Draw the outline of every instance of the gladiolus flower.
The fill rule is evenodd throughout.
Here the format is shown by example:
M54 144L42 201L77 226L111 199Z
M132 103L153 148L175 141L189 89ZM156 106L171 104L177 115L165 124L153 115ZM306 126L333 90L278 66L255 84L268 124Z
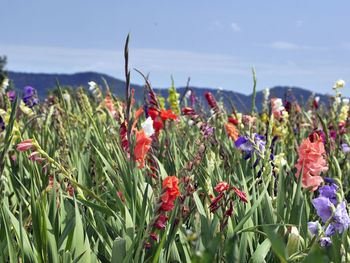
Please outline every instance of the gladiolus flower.
M166 211L171 211L174 207L174 202L176 198L180 195L180 192L178 186L178 178L174 176L167 176L169 177L165 178L162 185L163 193L161 197L162 204L161 206L161 210Z
M17 150L21 152L28 151L26 150L34 149L35 147L33 143L33 140L32 139L28 139L23 141L17 145Z
M248 201L245 193L241 191L237 188L233 186L233 189L236 194L240 199L242 202L247 203Z
M226 191L230 187L228 183L224 182L221 182L214 188L216 192L220 193Z
M298 150L299 156L298 162L295 166L297 169L296 177L298 178L303 168L302 181L302 186L305 188L310 188L311 186L311 191L315 191L323 181L322 177L320 176L321 172L324 172L328 170L327 161L324 159L325 151L324 145L321 137L317 133L313 133L309 138L303 140Z
M134 152L135 159L139 164L138 168L143 168L145 164L145 159L146 155L151 147L152 139L148 137L143 129L140 129L142 130L136 132L136 143L135 147Z
M168 218L165 214L160 214L156 220L154 224L154 228L155 226L156 228L161 230L165 229Z
M164 121L168 119L176 120L177 118L176 114L173 113L171 109L167 109L169 110L161 110L160 115L160 116L162 119Z
M151 137L154 133L155 131L153 127L153 121L151 117L148 117L141 125L141 126L145 132L146 136Z
M225 124L225 128L228 136L235 142L238 138L238 131L235 126L235 125L229 122Z

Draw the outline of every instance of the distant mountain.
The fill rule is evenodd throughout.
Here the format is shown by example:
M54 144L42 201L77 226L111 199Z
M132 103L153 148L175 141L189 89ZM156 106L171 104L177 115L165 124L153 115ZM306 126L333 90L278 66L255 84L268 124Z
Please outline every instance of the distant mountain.
M102 78L106 80L112 92L117 96L124 97L125 93L125 82L123 81L104 74L93 72L86 72L71 74L57 74L29 73L9 72L9 77L13 82L17 90L20 90L24 87L29 85L37 89L39 97L43 98L46 96L49 90L57 87L57 83L61 86L70 86L74 88L81 86L87 87L89 81L94 81L100 85L104 86ZM245 95L241 93L233 91L225 90L220 91L215 89L191 86L190 88L193 90L198 97L204 100L204 93L210 91L218 98L222 97L226 106L229 108L232 102L238 110L245 112L250 110L251 105L252 95ZM284 98L287 96L293 96L301 103L305 102L313 93L311 91L296 87L277 86L270 89L270 97L277 97ZM135 89L135 99L140 101L143 97L143 86L131 84L131 87ZM262 104L263 98L262 90L256 93L256 104L259 109ZM154 88L155 92L167 97L168 93L167 89L158 88ZM321 102L328 104L328 96L318 93L315 95L320 97ZM177 90L180 94L184 94L185 88L183 87L178 87Z

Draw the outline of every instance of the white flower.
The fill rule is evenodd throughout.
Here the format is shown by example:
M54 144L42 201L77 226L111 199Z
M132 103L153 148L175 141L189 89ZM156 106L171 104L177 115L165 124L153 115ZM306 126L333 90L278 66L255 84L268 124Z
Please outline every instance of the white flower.
M153 121L151 117L148 117L141 125L141 126L143 129L146 135L146 136L150 137L151 136L155 133L155 131L153 127Z
M314 100L318 103L320 99L319 95L318 97L317 95Z
M190 97L192 93L192 91L190 90L188 90L185 95L185 96L187 99L190 98Z
M285 109L283 105L283 102L281 98L275 98L277 99L273 99L272 104L272 108L274 109L271 109L275 112L276 111L283 111Z
M90 91L94 91L97 86L97 83L93 81L89 81L91 82L88 82L89 88Z
M335 102L336 104L340 104L341 102L341 98L339 97L335 97Z
M70 98L71 98L69 94L67 93L65 93L62 95L65 101L66 100L68 102L70 102Z
M189 120L188 123L189 126L191 126L195 123L194 122L193 120Z
M333 89L343 88L345 85L345 81L341 79L337 80L333 86Z
M347 98L343 98L342 103L345 105L349 105L350 100Z

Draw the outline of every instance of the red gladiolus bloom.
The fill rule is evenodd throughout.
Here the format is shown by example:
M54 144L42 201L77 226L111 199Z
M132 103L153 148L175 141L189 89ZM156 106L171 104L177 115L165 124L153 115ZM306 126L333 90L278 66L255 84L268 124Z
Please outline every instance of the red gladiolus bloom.
M240 122L238 120L232 117L229 117L228 120L228 122L233 123L231 124L236 125Z
M157 119L153 121L153 127L155 131L155 132L159 132L160 130L164 128L163 122L162 120L157 118Z
M217 103L214 97L211 92L207 92L204 94L207 100L207 101L211 108L217 108Z
M230 188L229 184L228 184L225 182L221 182L214 188L216 192L220 193L225 191Z
M182 110L183 115L194 115L195 113L194 109L189 107L184 107Z
M158 235L156 233L152 232L151 234L150 232L150 238L157 242L158 242Z
M162 214L160 214L156 220L155 224L154 222L154 227L161 230L165 229L168 218L166 215Z
M160 116L162 119L164 121L168 119L171 119L176 120L177 118L176 114L172 113L171 109L167 110L162 110L161 109Z
M148 111L148 115L153 119L151 120L155 120L155 119L159 114L158 110L157 110L153 108L149 108Z
M140 129L142 130L136 132L136 143L135 147L134 152L135 159L139 164L138 168L143 168L145 164L145 158L151 146L152 140L150 137L147 137L143 129Z
M233 189L236 194L240 199L242 201L245 203L249 202L248 201L245 193L241 191L237 188L233 186Z
M176 198L180 195L180 192L178 186L178 178L174 176L168 176L163 182L162 187L163 189L163 193L161 197L162 204L160 209L164 211L171 211L174 207L174 202Z

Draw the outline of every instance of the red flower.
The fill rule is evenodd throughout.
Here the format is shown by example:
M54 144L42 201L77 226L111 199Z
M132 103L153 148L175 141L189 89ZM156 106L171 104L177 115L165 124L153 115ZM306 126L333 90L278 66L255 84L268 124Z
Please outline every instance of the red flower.
M152 232L151 234L150 232L150 238L157 242L158 242L158 235L156 233Z
M148 115L153 119L151 120L155 120L155 118L159 115L159 111L157 109L153 108L149 108L148 111Z
M180 195L180 192L178 186L178 178L174 176L169 176L164 180L162 185L163 193L161 197L162 204L160 209L164 211L171 211L174 207L174 202L176 198Z
M214 188L216 192L220 193L226 191L228 188L229 190L229 184L228 184L225 182L221 182Z
M168 120L166 119L171 119L176 120L177 118L176 114L172 113L172 110L170 109L166 110L161 110L160 115L163 121Z
M182 113L185 115L194 115L195 113L194 109L190 107L185 107L182 109Z
M138 168L143 168L145 164L145 158L151 146L152 140L150 137L147 137L143 129L140 129L142 130L136 132L136 143L135 147L134 152L135 159L139 164Z
M240 122L238 120L232 117L229 117L228 120L228 122L233 123L231 124L236 125Z
M214 97L211 92L207 92L204 94L207 100L207 101L211 108L217 108L217 103Z
M157 119L153 121L153 127L155 131L155 132L159 132L164 127L163 122L161 119L157 118Z
M234 187L232 187L237 196L241 199L240 200L246 203L248 202L247 198L245 193L241 191L237 188L233 186Z
M216 211L220 206L219 203L223 197L225 195L222 193L220 193L217 197L213 199L209 207L210 208L210 212L212 212L212 213Z
M155 226L156 228L161 230L164 229L165 229L168 218L165 214L160 214L156 220L154 224L154 228Z

